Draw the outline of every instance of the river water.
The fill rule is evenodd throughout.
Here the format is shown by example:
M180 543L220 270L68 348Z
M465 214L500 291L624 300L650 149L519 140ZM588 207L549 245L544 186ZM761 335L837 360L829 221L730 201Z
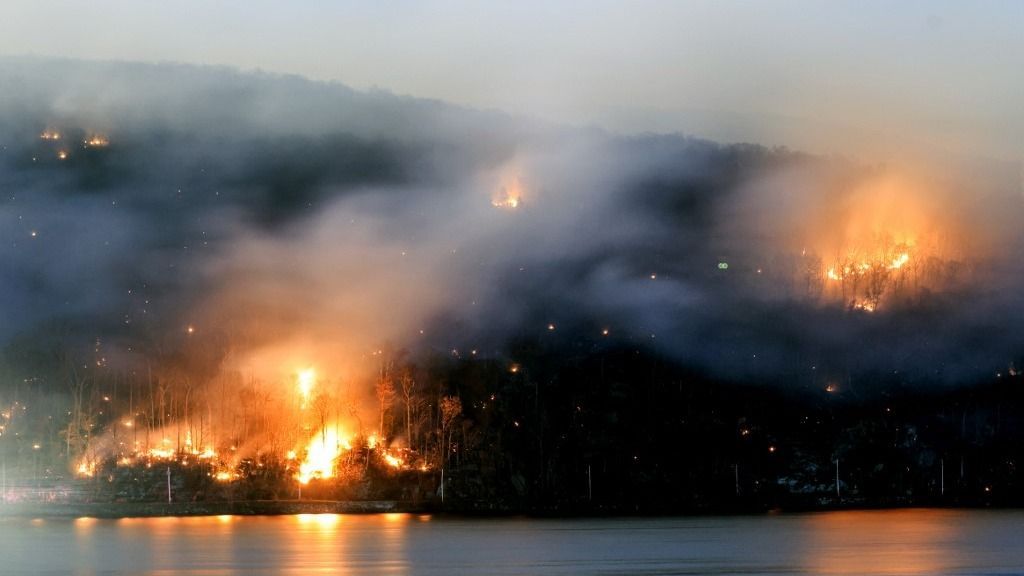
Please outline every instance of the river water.
M314 574L505 574L839 574L862 575L903 574L1024 574L1024 511L920 510L848 511L803 514L721 517L580 519L456 518L404 514L247 517L234 516L105 520L0 518L0 574L185 574L189 575Z

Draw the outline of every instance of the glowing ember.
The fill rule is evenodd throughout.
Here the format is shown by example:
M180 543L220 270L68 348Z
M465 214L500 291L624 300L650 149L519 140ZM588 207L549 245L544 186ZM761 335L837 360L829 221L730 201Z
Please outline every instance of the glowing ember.
M399 469L404 466L404 462L401 458L385 453L383 456L386 463L390 466L394 468Z
M68 154L65 150L62 150L58 151L57 156L59 160L65 160L68 158Z
M53 130L44 130L40 135L40 139L53 141L60 140L61 136L60 132Z
M235 479L237 475L231 472L227 471L219 471L213 476L217 481L224 482L229 482Z

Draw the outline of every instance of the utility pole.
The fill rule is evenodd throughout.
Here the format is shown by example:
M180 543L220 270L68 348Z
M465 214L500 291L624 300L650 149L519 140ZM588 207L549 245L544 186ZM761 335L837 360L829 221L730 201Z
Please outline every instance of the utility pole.
M738 498L740 494L740 487L738 469L738 463L734 463L735 487L735 493Z
M944 497L944 459L940 459L940 495Z

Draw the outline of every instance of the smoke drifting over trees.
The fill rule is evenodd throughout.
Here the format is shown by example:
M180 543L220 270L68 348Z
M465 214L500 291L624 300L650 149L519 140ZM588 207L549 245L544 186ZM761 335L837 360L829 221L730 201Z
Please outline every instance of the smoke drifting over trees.
M1017 321L1023 290L1020 167L978 162L941 166L881 167L746 144L724 145L675 135L618 136L595 130L568 128L375 92L355 92L341 86L207 68L7 59L0 66L0 301L5 393L32 385L62 395L103 370L145 388L145 402L181 402L174 409L144 406L150 417L200 406L208 421L230 396L233 426L274 428L250 415L264 409L256 380L285 392L299 371L314 365L333 395L321 401L321 430L333 417L417 440L417 421L431 410L443 429L442 448L459 442L454 398L431 382L404 376L398 363L384 385L378 381L387 362L421 363L430 357L476 358L511 367L526 342L542 342L572 355L606 349L652 352L713 379L780 385L893 375L914 383L970 383L1020 363L1024 334ZM68 446L92 426L77 420L65 435ZM429 408L413 403L416 395L434 402ZM75 419L91 416L77 406Z

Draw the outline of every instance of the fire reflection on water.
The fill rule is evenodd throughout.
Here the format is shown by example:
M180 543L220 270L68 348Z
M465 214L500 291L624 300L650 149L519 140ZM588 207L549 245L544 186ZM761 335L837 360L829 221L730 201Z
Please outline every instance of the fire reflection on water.
M491 518L442 518L413 514L309 514L290 516L216 516L185 518L34 520L0 517L0 572L19 574L52 573L118 573L235 575L262 574L556 574L565 576L583 573L710 574L812 574L837 575L1018 573L1024 557L1019 541L1024 511L904 509L715 517L556 519Z
M958 531L955 511L907 509L882 511L845 511L810 515L808 519L812 543L807 547L808 555L807 568L810 573L826 575L842 574L859 575L904 574L909 575L946 573L955 567L954 546Z

